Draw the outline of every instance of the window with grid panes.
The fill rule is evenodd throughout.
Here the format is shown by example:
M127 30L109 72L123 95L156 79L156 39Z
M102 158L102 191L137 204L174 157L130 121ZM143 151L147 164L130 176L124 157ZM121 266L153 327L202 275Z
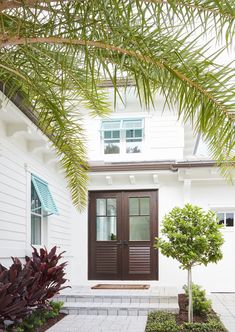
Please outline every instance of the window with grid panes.
M233 227L234 225L234 212L228 211L219 211L217 212L218 222L221 226L222 225L227 228L228 227Z
M102 135L103 144L104 150L104 154L137 153L142 152L143 132L144 131L143 124L143 119L125 119L121 120L116 120L102 121L101 131Z

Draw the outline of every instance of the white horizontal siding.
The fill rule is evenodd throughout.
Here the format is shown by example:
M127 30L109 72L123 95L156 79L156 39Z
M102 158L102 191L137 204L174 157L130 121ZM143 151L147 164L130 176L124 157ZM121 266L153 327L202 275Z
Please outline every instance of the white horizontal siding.
M145 125L143 145L142 153L132 154L124 154L104 155L102 145L100 134L101 122L103 119L85 116L83 124L85 129L87 144L88 156L90 161L119 161L145 161L169 159L183 159L184 137L184 129L181 123L179 122L174 110L167 109L163 112L164 102L161 98L157 98L156 101L155 109L152 108L148 111L141 109L138 101L132 89L130 89L126 97L126 104L125 106L118 104L116 110L111 113L107 119L136 118L144 118Z
M0 191L0 193L4 193L2 194L8 195L13 198L16 198L22 201L26 200L25 199L25 192L24 192L18 188L9 186L9 184L4 184L6 183L1 182ZM24 186L21 188L25 188L25 184Z
M30 173L37 175L48 182L50 190L52 194L58 209L59 215L47 216L48 232L47 246L51 247L55 245L59 246L59 251L67 250L67 257L71 253L71 226L73 221L71 217L71 207L72 205L69 191L66 187L66 182L62 174L57 172L53 167L46 164L40 158L41 153L36 155L26 151L27 144L20 144L23 142L16 137L9 138L4 135L4 131L1 131L0 136L0 253L1 263L5 262L10 264L9 256L16 256L23 257L31 252L30 243L29 225L30 221L30 199L29 195L30 189Z
M11 231L15 233L26 234L26 225L22 225L22 223L15 223L12 219L11 221L7 221L3 219L0 218L0 232L3 231Z

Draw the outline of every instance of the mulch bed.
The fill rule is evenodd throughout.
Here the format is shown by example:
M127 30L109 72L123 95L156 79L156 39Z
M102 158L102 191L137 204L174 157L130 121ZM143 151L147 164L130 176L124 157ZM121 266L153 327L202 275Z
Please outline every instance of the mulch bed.
M47 331L47 330L58 322L66 316L66 314L62 313L60 313L57 317L48 319L42 327L39 327L34 330L34 332L43 332Z
M188 321L188 313L187 308L188 304L188 300L185 294L178 294L179 313L176 317L177 324L180 325ZM199 316L195 314L193 316L193 322L196 323L206 323L207 321L207 317L205 316ZM214 314L213 310L211 313Z

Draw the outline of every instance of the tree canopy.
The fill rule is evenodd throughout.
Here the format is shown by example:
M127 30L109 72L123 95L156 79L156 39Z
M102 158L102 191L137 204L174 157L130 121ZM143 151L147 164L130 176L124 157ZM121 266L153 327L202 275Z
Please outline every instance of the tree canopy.
M216 62L221 50L213 54L207 53L211 43L204 37L213 35L215 39L225 41L224 48L229 47L234 36L235 24L235 5L234 0L133 0L0 0L0 81L6 89L8 96L19 91L23 94L25 105L30 105L38 119L39 127L53 142L66 173L74 204L80 208L86 205L87 162L80 108L85 107L94 115L106 115L110 109L105 91L100 83L104 78L111 80L115 90L118 94L118 80L121 78L125 86L130 79L136 87L136 92L141 102L147 106L151 105L157 92L162 94L171 108L176 108L185 121L191 121L196 132L201 133L210 146L213 158L218 161L234 162L234 132L235 86L232 81L235 71L232 64L222 65Z
M224 242L223 237L220 231L221 226L217 222L217 214L213 211L203 211L200 207L189 204L186 204L183 208L175 207L163 218L162 222L161 237L156 238L155 245L156 248L160 248L162 254L168 257L178 260L181 268L188 271L188 292L189 298L188 319L189 323L193 321L193 307L192 274L192 267L199 265L203 265L207 266L210 263L217 263L223 256L221 247Z
M199 265L208 265L208 263L217 263L222 257L221 247L224 242L222 234L219 230L221 227L217 222L217 217L215 212L210 210L208 211L203 211L200 207L189 204L186 204L183 208L175 207L163 218L161 231L162 237L156 239L156 247L160 248L163 255L170 257L179 261L181 268L186 269Z

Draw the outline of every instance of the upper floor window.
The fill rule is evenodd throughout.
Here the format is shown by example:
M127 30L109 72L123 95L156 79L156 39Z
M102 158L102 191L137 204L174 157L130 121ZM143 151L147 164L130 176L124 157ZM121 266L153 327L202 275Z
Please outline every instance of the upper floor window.
M52 196L48 187L47 183L41 179L33 175L32 174L31 181L31 245L39 245L46 244L47 232L47 217L52 214L58 214L58 211Z
M233 227L234 225L234 212L228 211L219 211L217 212L218 222L220 224L225 226L223 227Z
M109 154L132 153L138 153L142 152L142 146L144 130L144 123L143 119L125 119L121 120L102 121L101 131L102 135L103 144L104 150L104 154Z

